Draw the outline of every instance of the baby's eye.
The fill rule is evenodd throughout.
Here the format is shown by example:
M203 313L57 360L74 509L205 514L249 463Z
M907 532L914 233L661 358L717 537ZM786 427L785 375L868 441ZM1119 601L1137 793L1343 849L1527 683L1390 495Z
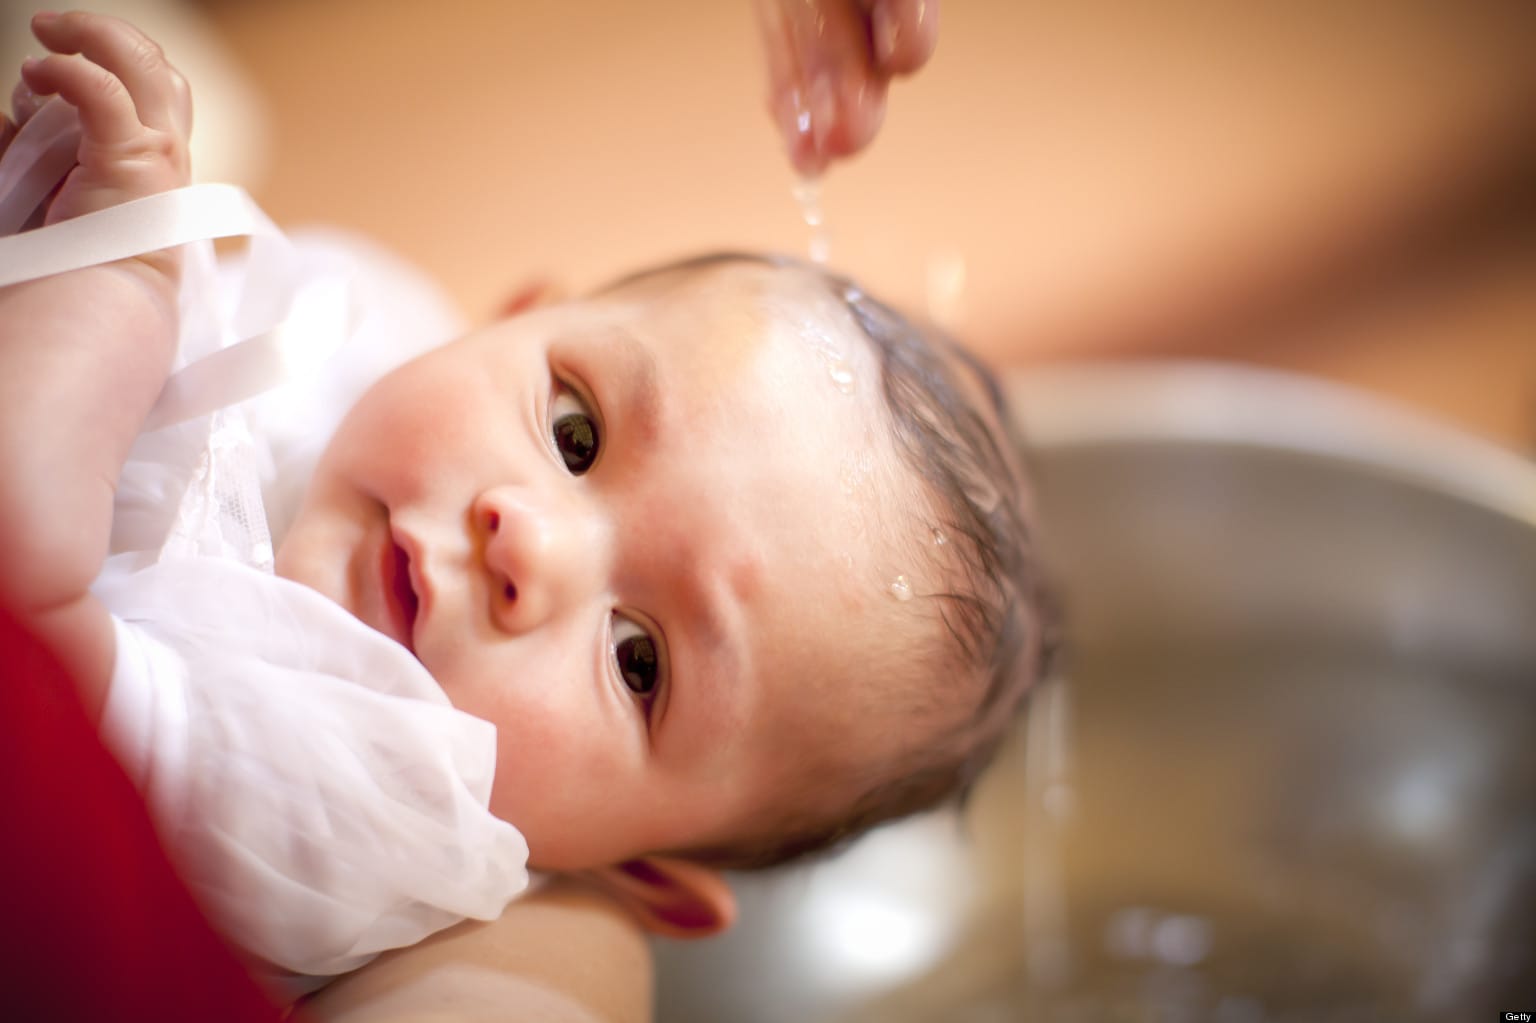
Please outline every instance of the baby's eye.
M661 667L658 646L651 634L638 624L626 617L615 614L613 632L613 650L620 676L632 692L644 696L652 696L660 681Z
M551 409L552 434L556 448L568 470L574 475L583 475L590 469L597 457L599 446L597 424L582 399L569 390L561 389L552 402Z

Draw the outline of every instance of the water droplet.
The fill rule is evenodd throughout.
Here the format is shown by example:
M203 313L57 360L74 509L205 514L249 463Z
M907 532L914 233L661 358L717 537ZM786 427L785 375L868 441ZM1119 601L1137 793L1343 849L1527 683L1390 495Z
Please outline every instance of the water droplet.
M800 210L802 218L807 225L813 228L823 225L824 219L821 203L821 192L819 180L814 178L800 178L791 188L791 193Z
M828 262L830 255L830 238L824 226L813 231L808 247L809 257L813 263L823 265Z
M942 546L948 543L948 539L944 532L936 526L931 531L933 543L938 546Z
M839 391L845 394L852 394L855 388L855 376L840 360L831 364L829 368L829 375Z
M889 592L899 601L909 601L913 595L911 585L905 575L899 574L889 587Z
M800 178L791 188L791 193L800 210L802 218L810 230L808 247L809 257L814 263L825 264L830 256L830 236L826 226L821 200L821 188L819 179L812 177Z

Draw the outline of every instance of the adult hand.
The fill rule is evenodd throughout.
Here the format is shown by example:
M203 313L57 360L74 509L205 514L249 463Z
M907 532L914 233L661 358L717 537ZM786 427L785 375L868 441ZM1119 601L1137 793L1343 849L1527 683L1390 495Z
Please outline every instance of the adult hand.
M817 176L833 159L851 156L870 143L883 121L888 84L893 76L909 74L921 68L931 56L937 41L939 0L756 0L768 61L770 111L782 135L792 164L802 175Z

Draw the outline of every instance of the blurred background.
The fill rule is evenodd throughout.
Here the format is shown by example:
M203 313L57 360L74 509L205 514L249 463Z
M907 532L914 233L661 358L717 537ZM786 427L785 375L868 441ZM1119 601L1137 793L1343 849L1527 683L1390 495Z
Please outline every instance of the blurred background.
M878 144L823 183L835 264L883 295L929 313L983 351L1007 363L1149 352L1226 356L1313 373L1390 394L1522 451L1536 449L1536 59L1536 7L1502 0L1351 0L1342 3L957 0L944 5L937 56L918 77L897 84ZM198 175L244 183L281 224L326 223L364 230L426 270L477 320L534 278L577 291L639 266L702 249L756 247L804 253L808 241L765 107L765 77L750 0L438 0L101 0L159 37L198 90ZM26 0L3 0L8 67L26 50Z
M931 66L893 87L886 125L870 152L829 172L821 190L835 267L950 329L1005 368L1036 458L1047 546L1069 601L1071 653L1065 674L1043 686L1010 749L968 809L886 829L830 864L739 881L745 923L715 943L660 946L659 1019L762 1021L1462 1020L1536 1005L1536 468L1536 5L1514 2L1196 2L948 0ZM437 0L102 0L158 37L195 86L197 176L243 183L281 224L342 226L371 235L436 278L470 320L486 319L532 282L575 293L642 265L717 247L805 252L809 239L765 104L765 77L750 0ZM24 4L9 0L3 25L7 66L25 53Z

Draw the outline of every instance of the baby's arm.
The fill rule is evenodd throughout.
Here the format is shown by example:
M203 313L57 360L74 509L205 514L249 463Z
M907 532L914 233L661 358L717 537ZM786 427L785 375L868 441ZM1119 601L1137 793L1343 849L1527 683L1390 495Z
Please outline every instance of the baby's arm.
M0 552L0 597L59 654L78 680L89 711L96 714L111 675L115 644L110 616L88 591L107 553L115 487L130 446L165 381L177 339L180 253L167 250L0 289ZM33 17L33 32L51 55L23 64L23 80L38 95L57 94L79 111L82 133L76 165L57 191L44 222L50 224L188 184L189 91L156 44L124 22L104 16L76 12Z

